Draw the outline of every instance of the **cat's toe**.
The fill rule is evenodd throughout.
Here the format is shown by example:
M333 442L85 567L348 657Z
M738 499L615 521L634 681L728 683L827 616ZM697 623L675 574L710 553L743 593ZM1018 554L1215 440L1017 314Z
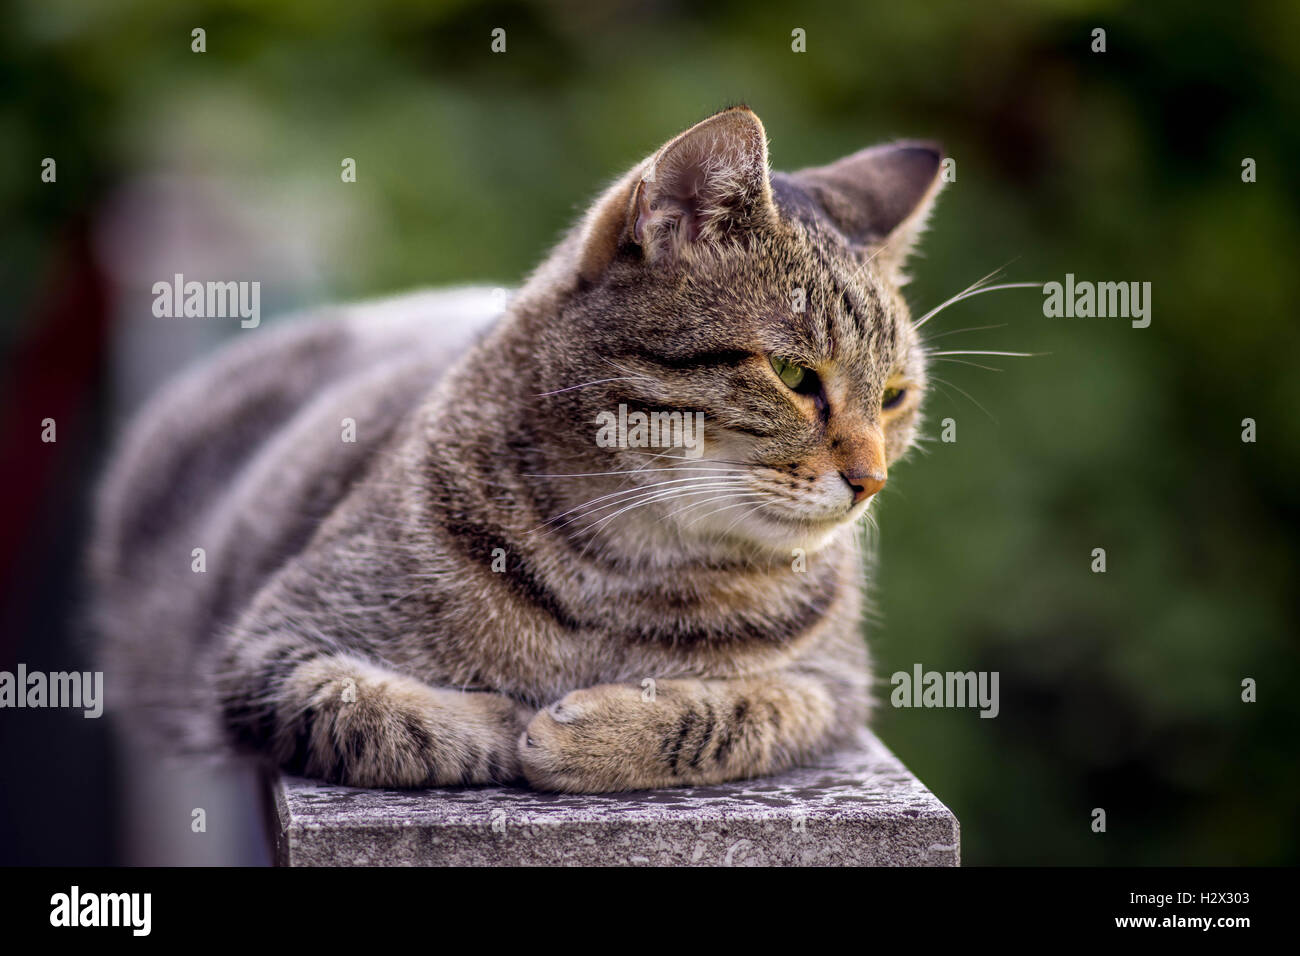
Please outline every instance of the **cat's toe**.
M551 714L551 707L537 713L518 738L518 756L522 773L531 786L540 790L563 790L570 789L562 772L565 742L557 732L562 727Z
M544 710L555 722L563 724L572 723L580 719L586 712L582 700L578 696L579 692L574 692L555 702Z

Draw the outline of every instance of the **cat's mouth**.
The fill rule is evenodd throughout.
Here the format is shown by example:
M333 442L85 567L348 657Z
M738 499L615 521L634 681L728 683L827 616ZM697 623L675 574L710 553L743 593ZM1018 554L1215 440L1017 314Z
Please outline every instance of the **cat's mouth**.
M854 496L842 497L836 492L814 489L806 498L783 495L775 501L768 502L758 510L762 515L787 529L823 532L857 521L868 509L875 494L856 500Z
M765 515L785 527L795 530L826 532L847 524L852 524L866 509L865 503L860 506L854 506L847 511L836 514L819 513L802 515L793 515L773 510Z
M831 513L820 509L803 511L780 505L756 508L742 525L733 526L730 530L740 534L765 547L784 552L791 548L802 548L810 552L817 550L826 545L840 531L855 524L867 509L867 502L862 502L846 510Z

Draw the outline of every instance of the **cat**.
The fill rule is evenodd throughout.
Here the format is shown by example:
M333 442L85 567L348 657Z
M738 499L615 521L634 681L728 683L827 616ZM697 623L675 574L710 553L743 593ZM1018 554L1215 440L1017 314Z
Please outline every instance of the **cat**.
M870 662L860 623L865 561L855 528L916 436L926 384L926 357L901 293L904 269L941 188L941 149L928 142L886 143L795 174L770 172L764 125L743 105L719 112L676 136L609 186L506 305L474 291L409 296L254 332L162 391L131 427L100 488L90 563L111 707L161 740L215 742L258 754L289 772L360 787L406 788L520 782L545 791L598 792L704 785L774 773L812 759L858 733L872 709ZM598 419L623 414L704 416L700 449L596 441Z

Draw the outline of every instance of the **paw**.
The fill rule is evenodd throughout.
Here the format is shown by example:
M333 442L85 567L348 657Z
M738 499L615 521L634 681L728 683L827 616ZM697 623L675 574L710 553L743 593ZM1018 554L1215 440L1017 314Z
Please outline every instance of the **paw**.
M603 792L637 788L650 784L640 781L636 759L651 718L649 709L654 705L645 701L639 688L631 685L600 685L574 691L534 715L518 739L518 754L524 776L533 787L540 790L571 792Z
M610 711L617 709L620 703L632 702L621 698L636 694L634 690L618 685L601 685L597 687L575 690L542 710L539 714L530 715L530 724L540 715L548 715L556 724L570 724L598 716L612 717L617 716Z

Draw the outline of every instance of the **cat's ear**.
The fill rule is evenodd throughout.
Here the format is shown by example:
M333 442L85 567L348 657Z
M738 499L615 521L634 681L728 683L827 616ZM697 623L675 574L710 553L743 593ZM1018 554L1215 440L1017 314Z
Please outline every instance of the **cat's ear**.
M901 285L906 279L901 269L922 234L943 181L940 173L943 156L941 146L932 142L905 141L871 147L826 166L802 170L791 176L811 196L842 233L871 259L879 270Z
M625 242L639 246L648 261L656 261L664 257L688 254L691 247L721 243L740 236L774 214L769 177L766 133L757 116L746 107L735 107L714 115L672 139L602 196L587 217L583 231L580 271L585 279L594 279Z

